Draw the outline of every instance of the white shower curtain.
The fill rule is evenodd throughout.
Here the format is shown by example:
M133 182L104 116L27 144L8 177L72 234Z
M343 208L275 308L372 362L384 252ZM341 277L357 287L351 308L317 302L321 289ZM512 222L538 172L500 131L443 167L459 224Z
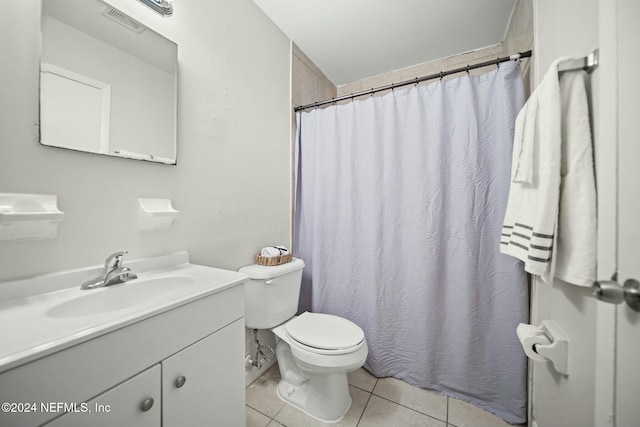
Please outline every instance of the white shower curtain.
M472 403L512 423L526 422L526 360L515 333L518 322L528 322L528 284L520 262L498 251L509 186L514 120L525 99L519 64L511 61L482 76L469 76L393 92L389 94L298 114L295 232L295 254L306 262L300 307L314 311L340 315L358 324L364 330L370 351L365 367L378 377L392 376L423 388L435 390Z

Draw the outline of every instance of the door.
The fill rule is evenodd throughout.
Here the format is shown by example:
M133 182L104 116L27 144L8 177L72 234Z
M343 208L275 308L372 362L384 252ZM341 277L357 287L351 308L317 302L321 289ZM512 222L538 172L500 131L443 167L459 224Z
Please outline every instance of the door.
M640 141L638 129L640 122L640 85L636 77L640 63L640 3L636 0L565 0L561 2L550 2L537 0L535 4L536 38L535 52L538 68L538 81L552 60L561 56L584 56L597 47L600 51L600 66L592 76L590 85L598 194L598 275L600 280L608 280L615 273L620 284L631 278L640 279L640 224L637 219L640 208ZM626 304L612 305L593 299L588 290L556 282L551 287L534 280L532 324L546 319L555 320L569 337L569 377L559 376L546 364L531 364L531 424L540 427L584 426L603 427L636 427L640 425L640 405L637 400L640 390L640 376L634 362L640 359L640 314L630 309Z
M40 82L41 89L40 100L41 144L97 153L109 153L109 140L111 113L111 85L52 64L41 63Z
M553 321L569 340L568 363L569 376L558 374L550 363L530 362L530 424L540 427L602 427L594 422L594 407L596 400L597 337L596 333L599 302L592 297L590 288L571 285L555 279L552 284L545 284L535 276L532 282L532 295L531 324L539 325L546 320ZM583 57L599 47L598 21L598 0L565 0L559 1L535 0L534 5L534 39L533 56L535 80L539 83L553 61L562 56ZM602 95L599 86L602 80L601 70L597 69L590 77L587 89L591 101L597 163L602 160L598 156L602 141L599 137L600 127L598 106ZM604 222L611 230L615 230L614 222L605 218ZM613 153L606 143L602 144L604 153ZM607 173L614 173L615 168L607 165ZM613 268L607 268L609 277L613 272ZM598 174L598 187L603 184ZM615 191L603 191L609 195Z
M599 214L604 232L599 232L599 259L606 268L599 268L599 280L606 280L614 271L618 283L622 284L629 279L640 279L640 225L637 220L637 211L640 207L640 171L637 166L640 161L640 139L638 135L640 84L637 79L637 71L640 66L640 29L637 24L640 19L640 4L635 0L600 0L600 21L601 63L600 86L601 96L600 115L600 158L606 159L598 172ZM596 386L595 426L635 427L640 425L640 406L635 396L640 395L640 374L635 364L640 353L640 314L624 303L616 306L598 302Z
M640 224L638 220L640 216L640 103L640 82L637 77L640 65L640 3L636 0L618 0L617 15L618 65L617 69L618 83L618 198L618 279L621 284L631 277L640 281ZM637 364L640 360L640 313L633 310L626 303L616 306L616 323L617 327L615 375L615 427L635 427L640 425L640 371Z

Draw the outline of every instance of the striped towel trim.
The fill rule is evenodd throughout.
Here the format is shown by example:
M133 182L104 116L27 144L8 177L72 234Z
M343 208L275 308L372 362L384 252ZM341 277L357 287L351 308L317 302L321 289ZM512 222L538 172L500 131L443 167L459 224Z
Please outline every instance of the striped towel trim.
M524 255L529 260L541 263L550 263L553 253L553 241L554 235L550 234L540 233L534 230L534 228L525 224L518 223L514 223L513 226L504 225L502 230L501 239L501 245L508 247L518 248L526 252L518 258L525 260Z

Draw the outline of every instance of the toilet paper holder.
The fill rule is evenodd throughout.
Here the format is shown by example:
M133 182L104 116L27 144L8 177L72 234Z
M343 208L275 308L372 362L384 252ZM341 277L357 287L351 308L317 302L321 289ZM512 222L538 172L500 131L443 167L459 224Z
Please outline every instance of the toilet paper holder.
M549 344L537 344L533 346L533 351L551 363L555 370L559 373L565 376L569 376L568 365L568 348L569 342L568 338L562 331L554 321L548 320L544 320L538 328L540 332L548 338Z
M547 320L542 322L540 327L549 338L551 343L547 345L540 345L534 346L534 351L551 361L556 371L563 375L568 376L568 346L569 342L567 337L558 326L555 322Z

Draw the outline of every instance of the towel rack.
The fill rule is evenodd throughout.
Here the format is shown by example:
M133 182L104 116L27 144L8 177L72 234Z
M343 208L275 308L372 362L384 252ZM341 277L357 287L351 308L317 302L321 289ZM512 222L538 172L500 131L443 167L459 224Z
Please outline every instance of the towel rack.
M587 73L591 73L598 67L599 59L599 51L600 50L596 49L588 55L584 57L580 58L571 59L561 62L558 66L558 72L561 73L569 71L585 70Z

